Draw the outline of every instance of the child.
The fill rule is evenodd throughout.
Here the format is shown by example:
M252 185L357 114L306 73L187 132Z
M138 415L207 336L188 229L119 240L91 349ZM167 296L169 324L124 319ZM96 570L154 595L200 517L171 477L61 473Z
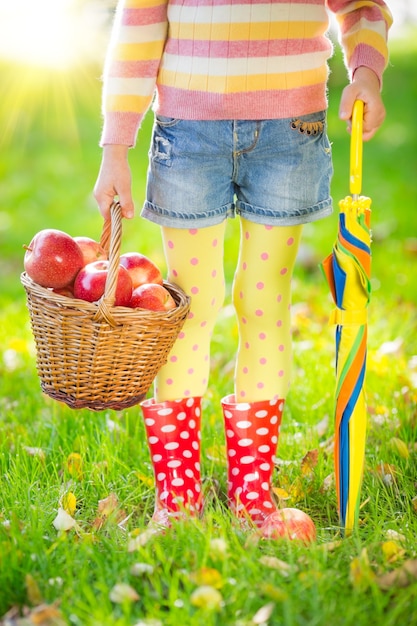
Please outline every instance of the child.
M331 149L326 132L326 85L332 46L326 35L329 24L328 10L335 14L351 81L342 94L339 117L349 123L355 99L364 100L364 140L371 139L386 115L380 94L383 71L387 63L387 35L392 19L385 1L319 0L120 0L104 74L103 107L104 111L103 158L94 193L102 215L108 217L110 205L117 195L125 218L134 217L128 151L135 143L139 126L154 97L155 122L152 136L146 201L141 215L161 226L169 278L192 297L190 315L155 383L155 397L141 403L157 487L154 523L169 526L171 516L196 515L201 511L200 444L201 400L208 386L211 333L224 296L223 248L226 218L239 215L241 228L240 251L233 286L233 301L237 314L239 337L233 392L222 400L228 458L228 498L231 510L240 520L248 520L262 530L277 510L270 492L274 457L291 370L290 297L291 279L303 224L329 216L333 208L329 190L332 173Z

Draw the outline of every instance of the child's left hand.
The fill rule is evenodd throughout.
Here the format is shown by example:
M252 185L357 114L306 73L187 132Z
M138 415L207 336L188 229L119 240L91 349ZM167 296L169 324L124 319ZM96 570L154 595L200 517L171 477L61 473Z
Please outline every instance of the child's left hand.
M354 102L361 99L364 103L363 140L366 141L372 138L382 124L385 118L385 110L380 91L380 85L378 77L371 69L361 66L355 72L352 82L343 90L339 110L339 118L348 122L348 132L351 132L351 120Z

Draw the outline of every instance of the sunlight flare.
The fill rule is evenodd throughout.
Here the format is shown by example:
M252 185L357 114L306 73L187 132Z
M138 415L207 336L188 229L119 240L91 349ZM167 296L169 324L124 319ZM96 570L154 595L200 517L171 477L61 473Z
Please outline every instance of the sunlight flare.
M75 117L75 104L98 111L101 85L100 77L116 0L16 0L12 3L0 0L0 69L3 91L0 106L0 123L2 127L0 146L9 145L19 135L24 142L32 134L35 126L79 143L79 125Z
M32 66L66 69L81 61L85 62L102 55L105 42L102 41L103 27L108 18L109 2L66 0L14 0L13 3L0 2L0 22L1 26L0 53L1 58Z

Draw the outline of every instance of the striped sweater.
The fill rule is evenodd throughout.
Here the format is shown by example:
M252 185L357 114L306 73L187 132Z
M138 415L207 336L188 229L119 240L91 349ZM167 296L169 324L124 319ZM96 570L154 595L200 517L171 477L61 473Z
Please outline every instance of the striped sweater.
M177 118L199 120L242 119L275 119L302 115L326 108L327 62L332 53L332 44L326 33L329 27L329 10L336 15L346 64L351 74L360 66L370 67L380 78L387 62L387 32L392 20L389 9L382 0L119 0L104 71L103 96L104 126L100 145L113 144L134 145L142 119L152 103L157 114Z

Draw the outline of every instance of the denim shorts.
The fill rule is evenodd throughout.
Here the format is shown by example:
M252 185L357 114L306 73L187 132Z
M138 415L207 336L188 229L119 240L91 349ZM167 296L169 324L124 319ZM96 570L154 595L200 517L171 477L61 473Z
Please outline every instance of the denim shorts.
M194 228L214 225L237 214L250 221L267 225L296 225L314 221L331 214L330 181L333 173L331 147L327 136L325 111L294 118L262 121L192 121L156 116L150 149L146 199L141 216L160 225L177 228Z

